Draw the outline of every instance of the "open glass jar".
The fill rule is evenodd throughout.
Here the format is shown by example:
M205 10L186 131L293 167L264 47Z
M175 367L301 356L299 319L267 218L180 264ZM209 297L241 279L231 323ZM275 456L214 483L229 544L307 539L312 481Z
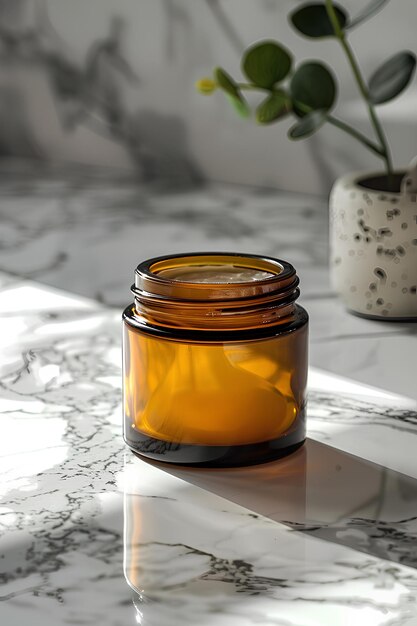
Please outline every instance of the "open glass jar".
M166 462L211 466L232 466L263 462L287 455L303 444L305 437L306 385L307 377L308 314L295 302L299 294L298 278L293 267L287 262L259 256L228 253L200 253L154 258L139 265L135 272L134 301L124 312L124 439L135 453Z

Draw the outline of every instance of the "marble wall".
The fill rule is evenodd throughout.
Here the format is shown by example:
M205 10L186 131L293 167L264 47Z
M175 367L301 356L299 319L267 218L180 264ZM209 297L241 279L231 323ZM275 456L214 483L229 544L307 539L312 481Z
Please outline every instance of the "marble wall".
M345 59L336 44L330 41L315 42L301 39L289 27L286 16L297 3L293 0L101 0L0 0L0 154L135 168L140 178L146 180L158 179L184 186L206 179L265 185L306 192L326 193L335 177L345 171L364 167L379 168L379 162L337 129L325 128L316 136L304 142L290 143L285 136L290 122L265 128L256 127L255 123L237 118L220 94L210 98L197 95L193 86L196 78L209 73L214 65L221 64L237 75L241 52L248 43L267 37L277 38L291 49L299 60L307 57L323 59L330 63L340 78L343 104L338 106L338 113L365 131L369 128ZM366 76L385 58L402 48L416 49L417 4L412 0L392 1L372 20L353 33L352 39ZM416 152L417 128L416 79L402 99L383 107L381 111L398 166L406 164ZM354 14L363 4L362 0L343 3Z

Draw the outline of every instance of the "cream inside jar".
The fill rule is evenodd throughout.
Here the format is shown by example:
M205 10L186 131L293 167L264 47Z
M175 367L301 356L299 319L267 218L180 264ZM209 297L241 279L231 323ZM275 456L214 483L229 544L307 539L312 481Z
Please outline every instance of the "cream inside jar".
M159 278L190 283L219 284L231 284L257 281L271 278L275 275L270 272L258 269L245 267L232 264L212 264L208 265L194 265L175 267L162 270L156 273Z

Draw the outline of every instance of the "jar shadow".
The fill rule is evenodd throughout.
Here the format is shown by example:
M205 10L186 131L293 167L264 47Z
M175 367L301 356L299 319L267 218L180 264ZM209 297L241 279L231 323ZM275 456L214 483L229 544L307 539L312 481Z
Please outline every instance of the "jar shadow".
M250 467L225 469L203 469L183 467L129 458L132 479L125 489L124 563L126 580L133 590L137 622L146 625L196 624L211 625L239 618L242 625L249 624L252 616L267 611L285 610L287 599L298 598L304 585L314 588L319 597L326 592L325 580L334 581L334 568L342 562L349 572L342 575L357 581L359 563L365 563L358 552L411 567L417 568L417 522L415 514L417 499L417 480L321 443L308 439L303 447L285 459ZM317 571L322 572L320 585L313 584ZM371 580L365 567L364 580ZM369 560L377 568L388 568ZM346 547L356 550L346 552Z

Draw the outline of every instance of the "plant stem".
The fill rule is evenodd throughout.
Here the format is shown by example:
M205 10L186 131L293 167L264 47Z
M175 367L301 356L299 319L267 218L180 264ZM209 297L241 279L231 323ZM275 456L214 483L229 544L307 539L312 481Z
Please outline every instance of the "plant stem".
M259 86L247 83L237 83L237 87L242 90L246 90L251 91L249 90L260 91L265 91L269 93L271 92L271 90L267 88L259 87Z
M382 147L372 141L358 130L339 119L327 113L326 118L327 122L345 132L356 139L369 149L377 156L385 160L385 153ZM265 91L270 92L269 89L258 87L258 86L246 83L238 83L237 85L241 90L254 91ZM296 102L297 108L306 113L310 113L314 109L300 102Z
M329 114L326 114L326 120L327 122L345 132L355 138L369 149L376 155L381 158L386 158L380 146L369 139L363 134L348 124L337 118ZM297 101L296 104L297 108L307 114L312 112L314 110L309 106Z
M342 130L359 141L369 149L377 156L385 160L385 155L383 151L380 146L370 140L363 134L341 120L331 115L327 115L327 121L334 126Z
M377 116L373 105L370 99L367 86L363 78L358 64L352 49L347 41L344 33L341 28L331 0L325 0L327 13L332 24L335 34L339 41L346 55L356 81L359 90L365 101L370 119L376 134L380 143L381 149L379 154L385 161L388 179L391 179L393 172L392 160L389 146L384 132Z

